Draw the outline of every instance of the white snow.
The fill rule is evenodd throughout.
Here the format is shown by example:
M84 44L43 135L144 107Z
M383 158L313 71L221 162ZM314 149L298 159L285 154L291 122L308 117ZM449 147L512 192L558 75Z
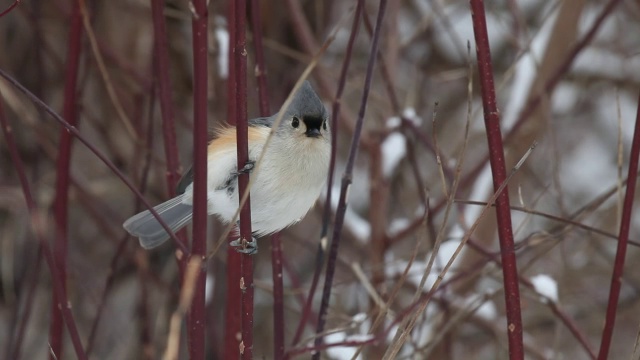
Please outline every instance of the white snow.
M609 147L600 139L593 135L582 136L581 143L569 153L565 154L565 158L560 171L560 178L563 186L563 190L569 195L577 197L586 194L599 194L603 188L603 183L607 186L615 184L617 173L615 162L616 150Z
M387 136L381 145L382 157L382 166L383 176L388 179L393 173L401 160L405 158L407 150L407 142L405 137L401 133L395 132Z
M503 128L507 129L512 127L526 102L532 85L537 75L537 69L543 55L547 46L549 37L557 16L557 9L552 15L548 17L530 44L530 50L521 57L517 63L509 92L509 99L506 103L504 114L501 124Z
M345 213L344 225L361 243L365 244L369 242L371 231L371 226L368 221L360 216L348 206ZM336 211L340 196L340 187L336 184L332 189L331 198L331 206L334 211ZM326 194L324 190L321 198L325 198Z
M557 282L552 278L548 275L542 274L538 274L540 275L533 276L530 280L533 285L536 292L541 295L545 298L553 302L558 302L558 289Z
M389 179L397 167L401 160L405 158L407 151L407 141L404 135L397 132L393 132L385 138L382 144L382 162L383 174L385 178ZM403 110L402 116L417 126L421 126L423 119L417 115L414 108L408 107ZM401 123L400 117L394 117L387 118L386 125L388 129L393 129L398 127Z
M348 342L363 342L370 341L374 337L373 335L357 334L348 335L344 332L335 332L325 336L325 344L329 345L333 343ZM343 359L347 360L352 359L358 350L358 346L331 346L333 347L328 347L326 351L330 358L342 360ZM361 354L355 359L362 359Z
M560 114L568 112L572 110L575 106L578 100L579 94L580 89L575 86L571 84L566 83L562 83L557 86L555 91L551 100L552 106L553 111Z
M228 67L229 51L229 34L227 29L221 27L217 27L214 31L215 36L218 46L218 57L217 61L218 69L218 73L221 78L224 79L228 78L229 66Z
M459 241L447 241L441 245L435 261L430 273L426 279L423 291L429 291L433 286L437 280L439 274L452 256L460 243ZM429 254L424 261L414 260L410 268L407 273L407 277L406 281L418 288L428 264ZM401 259L394 260L390 254L386 260L385 275L389 278L394 278L402 275L409 262ZM455 266L452 266L444 277L445 281L455 273Z
M408 219L404 218L396 218L398 219L393 219L390 223L387 231L390 235L392 237L396 236L396 235L409 226L410 222Z
M205 289L205 304L209 304L212 300L215 283L215 279L211 274L207 274L206 276Z
M587 47L577 56L572 67L572 72L577 73L581 76L590 76L606 78L612 81L630 81L635 82L640 81L640 74L637 70L640 66L640 59L636 56L624 58L617 54L603 49L592 47Z
M498 316L498 312L496 307L493 301L486 299L486 296L494 291L486 291L482 293L473 293L466 297L462 299L462 303L461 308L468 308L466 307L476 308L474 315L478 317L487 321L495 321Z

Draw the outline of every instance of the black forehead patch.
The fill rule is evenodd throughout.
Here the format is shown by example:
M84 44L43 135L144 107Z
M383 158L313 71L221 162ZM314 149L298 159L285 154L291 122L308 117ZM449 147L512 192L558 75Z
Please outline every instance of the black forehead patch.
M314 128L319 129L322 125L324 121L324 118L322 117L317 116L313 115L307 115L303 117L304 124L305 123L308 129L309 128Z

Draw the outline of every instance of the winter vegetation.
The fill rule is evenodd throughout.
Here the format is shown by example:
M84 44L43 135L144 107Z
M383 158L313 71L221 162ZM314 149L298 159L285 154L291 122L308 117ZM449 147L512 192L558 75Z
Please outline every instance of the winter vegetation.
M284 0L199 0L25 1L1 0L0 5L0 359L178 359L640 359L640 277L635 267L640 259L640 219L635 193L639 154L640 4L634 1L538 0L481 1L433 0ZM205 172L194 170L194 224L157 249L145 250L121 228L126 218L175 195L177 182L189 167L204 169L207 142L217 125L237 125L240 160L246 158L247 119L274 114L304 78L312 83L331 115L334 144L328 186L304 219L279 233L259 239L258 255L242 255L226 245L235 237L250 238L250 197L239 213L237 231L206 215ZM238 183L244 191L251 175L242 174Z

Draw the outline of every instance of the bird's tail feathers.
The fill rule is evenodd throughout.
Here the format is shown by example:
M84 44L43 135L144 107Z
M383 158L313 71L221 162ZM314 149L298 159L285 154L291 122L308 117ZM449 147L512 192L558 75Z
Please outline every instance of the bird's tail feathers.
M133 216L124 222L123 226L126 231L139 238L140 244L144 249L150 249L160 245L170 238L170 236L151 212L147 210ZM182 202L183 195L180 195L154 207L154 209L166 224L174 233L192 221L192 206Z

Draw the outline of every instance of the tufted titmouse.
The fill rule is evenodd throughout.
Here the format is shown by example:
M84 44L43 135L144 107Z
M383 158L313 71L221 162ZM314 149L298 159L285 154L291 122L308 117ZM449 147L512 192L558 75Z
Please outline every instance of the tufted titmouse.
M309 83L305 81L286 110L263 158L259 168L252 172L254 164L260 156L278 114L269 117L250 120L248 129L249 163L239 172L251 172L253 184L251 188L251 216L253 234L260 236L274 233L300 220L311 207L319 196L327 176L330 153L330 133L326 109ZM208 146L208 214L215 214L225 223L231 223L239 204L236 135L236 128L224 127L217 131L215 137ZM191 169L183 177L178 186L178 196L154 207L156 211L174 232L189 224L192 219L193 180ZM139 238L142 247L148 249L158 246L170 237L151 212L147 210L129 218L122 226L131 234ZM243 252L254 253L258 245L253 238L249 248Z

